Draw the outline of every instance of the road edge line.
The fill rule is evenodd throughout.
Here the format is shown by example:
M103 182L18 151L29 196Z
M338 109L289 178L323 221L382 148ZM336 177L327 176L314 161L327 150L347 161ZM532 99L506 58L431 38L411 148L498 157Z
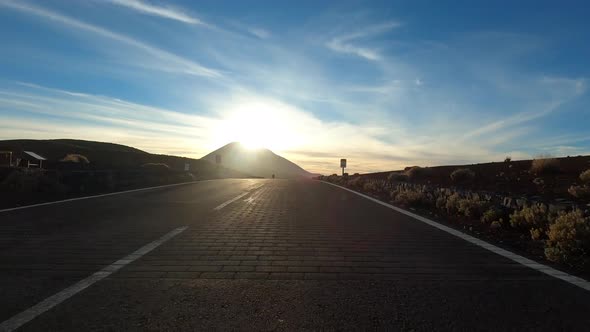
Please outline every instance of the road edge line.
M496 246L492 244L432 220L403 209L384 202L364 194L339 185L324 181L319 181L321 182L350 192L370 200L383 206L387 207L407 216L411 217L415 219L473 244L525 266L566 282L579 287L590 292L590 282L582 278L574 276L564 272L514 253Z
M0 213L13 211L36 207L69 202L103 197L123 194L142 191L164 188L197 183L200 182L212 181L210 180L197 180L199 181L194 181L178 183L165 185L142 188L132 189L128 190L102 194L88 196L78 197L67 199L55 201L40 203L11 208L1 209Z
M116 272L125 266L129 264L181 233L186 230L189 226L185 226L174 229L158 239L143 246L132 253L118 260L99 271L85 278L55 294L49 297L29 308L0 323L0 331L13 331L34 319L40 315L101 280Z

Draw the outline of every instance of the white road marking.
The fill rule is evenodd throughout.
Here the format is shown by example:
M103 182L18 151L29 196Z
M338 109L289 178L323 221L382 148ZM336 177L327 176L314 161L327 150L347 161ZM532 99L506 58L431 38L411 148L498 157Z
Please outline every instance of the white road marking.
M262 184L253 188L225 202L214 208L214 210L216 210L217 211L222 209L228 205L236 201L254 191L264 186L266 184Z
M334 186L353 193L360 196L422 222L446 232L485 249L507 258L522 265L541 272L579 287L590 292L590 282L583 279L558 270L511 252L469 235L429 219L400 208L394 206L369 196L341 186L327 182L321 181L327 184Z
M193 183L212 181L210 180L202 180L200 181L192 181L166 185L135 189L96 195L80 197L62 200L43 203L28 205L19 207L11 208L4 209L0 210L0 213L30 208L61 203L90 199L102 197L117 195L129 193L149 190L177 186L189 184L195 184Z
M128 255L86 278L63 290L49 297L28 309L16 315L0 324L0 331L13 331L61 303L95 283L105 278L124 267L186 230L188 226L183 226L175 229L156 240L140 248L134 252Z
M249 192L245 192L225 202L214 208L214 210L220 210L226 206L243 197L250 193Z

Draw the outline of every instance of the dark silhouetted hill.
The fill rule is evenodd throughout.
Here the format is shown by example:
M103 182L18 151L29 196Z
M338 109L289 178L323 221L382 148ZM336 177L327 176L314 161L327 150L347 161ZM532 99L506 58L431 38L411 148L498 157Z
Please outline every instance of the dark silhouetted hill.
M268 178L274 174L278 178L312 177L313 175L294 163L278 155L267 149L250 149L237 142L232 142L206 155L202 159L215 163L217 154L221 156L221 164L225 167L256 176Z
M232 170L218 167L212 163L205 160L166 155L153 154L131 147L119 144L91 141L67 139L41 140L23 139L0 141L0 151L4 150L13 151L16 155L24 151L32 151L48 159L48 163L43 163L49 167L70 154L77 154L85 156L90 162L85 169L136 169L145 164L154 163L163 163L167 165L173 170L183 170L186 163L190 164L190 171L204 177L247 177L251 175Z

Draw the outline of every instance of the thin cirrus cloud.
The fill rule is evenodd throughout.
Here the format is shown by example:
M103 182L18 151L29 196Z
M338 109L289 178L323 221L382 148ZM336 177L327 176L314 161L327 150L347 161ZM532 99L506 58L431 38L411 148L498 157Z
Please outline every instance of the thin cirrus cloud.
M362 39L378 35L400 26L399 22L386 22L381 24L366 27L355 32L335 37L326 43L326 46L330 49L336 52L351 54L372 61L380 60L382 57L380 53L377 49L359 46L357 42L361 42Z
M150 45L122 34L117 33L101 27L93 25L47 9L22 2L4 1L0 1L0 5L32 15L43 18L49 21L91 33L126 45L148 54L153 58L162 62L162 67L169 71L175 71L191 75L213 78L219 78L223 76L220 72L214 69L203 66L196 62ZM152 67L156 69L159 67Z
M200 25L208 25L200 19L193 16L178 8L167 6L158 6L139 0L107 0L116 5L122 6L141 13L177 21L189 24Z

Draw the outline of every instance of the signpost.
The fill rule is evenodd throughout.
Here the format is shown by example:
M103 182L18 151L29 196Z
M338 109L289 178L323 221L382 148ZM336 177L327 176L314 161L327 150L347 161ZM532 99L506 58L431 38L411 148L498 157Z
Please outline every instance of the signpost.
M342 169L342 175L344 175L344 171L347 165L347 159L341 159L340 162L340 166Z

